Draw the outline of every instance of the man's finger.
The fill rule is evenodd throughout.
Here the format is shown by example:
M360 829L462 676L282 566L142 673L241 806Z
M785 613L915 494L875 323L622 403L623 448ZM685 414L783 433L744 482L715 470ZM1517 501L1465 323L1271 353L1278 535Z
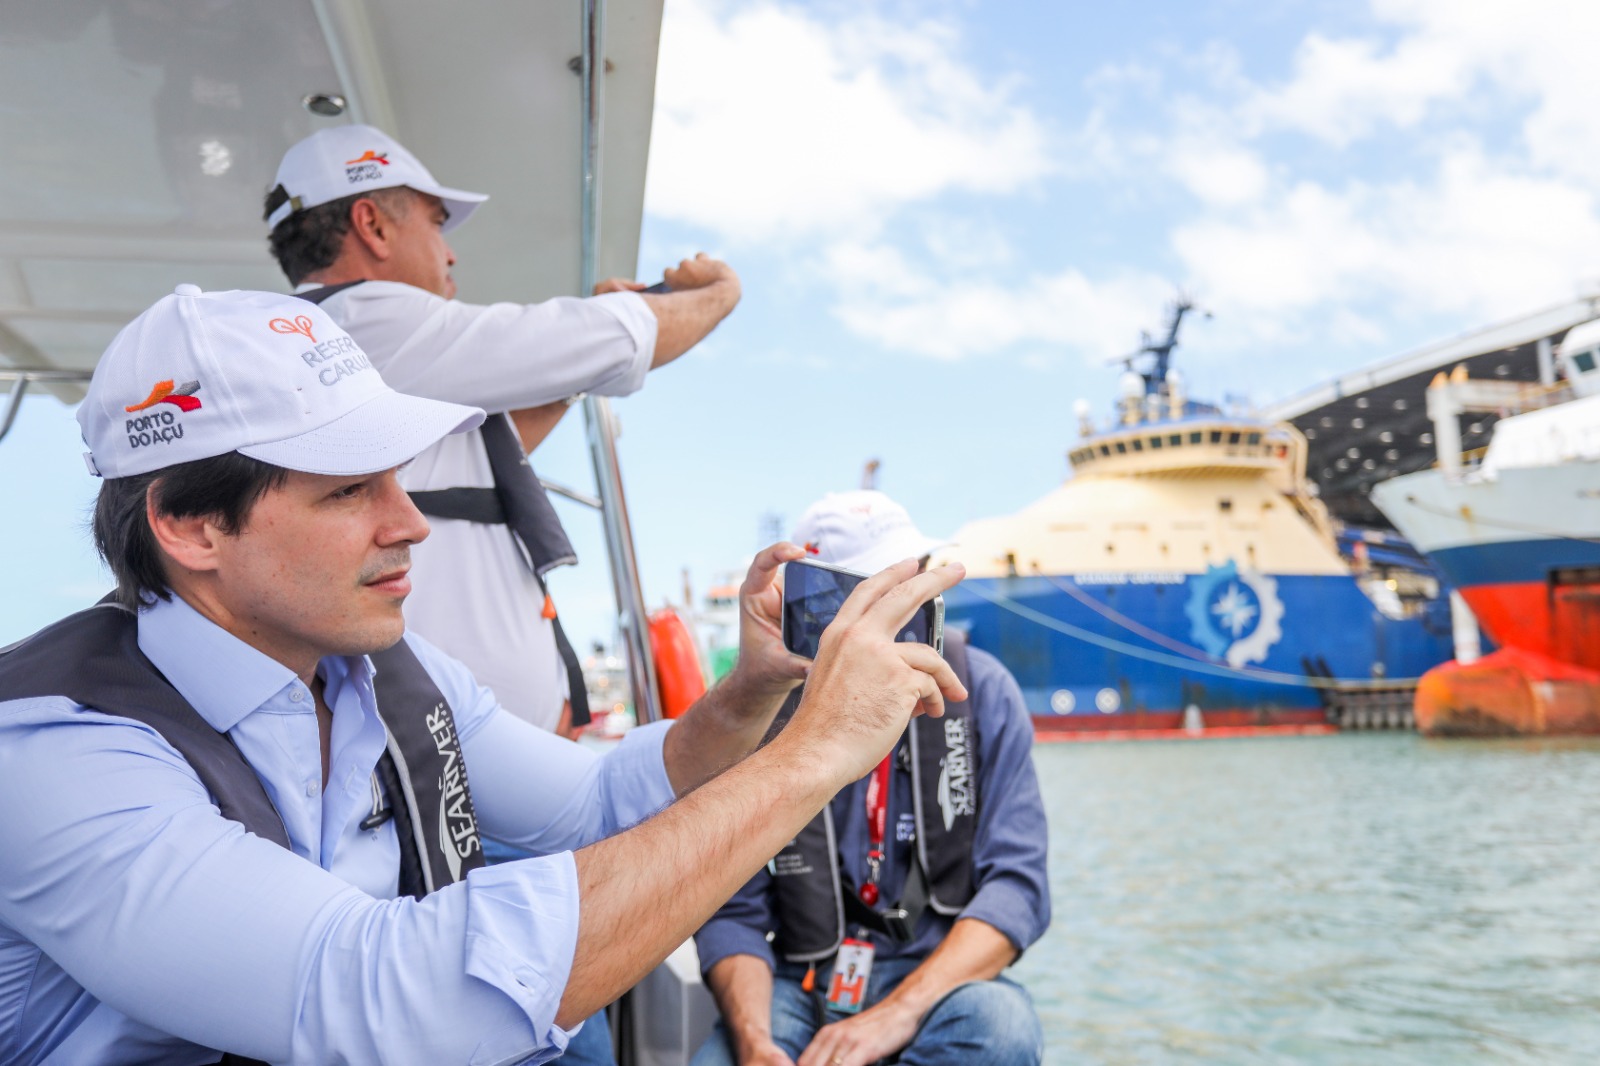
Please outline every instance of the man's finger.
M806 1047L797 1063L797 1066L834 1066L831 1059L837 1054L835 1034L825 1027L817 1033L810 1044Z
M836 623L842 622L846 626L865 615L868 609L892 589L916 573L916 560L908 559L892 565L862 581L845 600L835 617Z
M909 659L916 655L920 660L912 675L912 688L918 702L913 709L913 715L919 714L937 718L943 716L946 699L956 700L965 698L965 691L954 677L953 671L949 672L948 683L941 683L940 677L948 668L947 664L940 670L932 660L944 661L926 645L901 644L896 647L902 650L902 657Z
M961 563L951 563L916 575L887 588L863 613L864 620L870 625L887 627L889 632L896 633L905 626L922 606L937 595L959 583L965 576L965 570Z
M779 542L764 549L755 556L743 584L742 592L748 595L757 593L771 586L781 566L805 555L804 550L798 546L788 542Z
M904 661L928 680L930 685L948 699L958 703L968 698L968 693L947 661L929 645L920 643L902 642L895 645Z

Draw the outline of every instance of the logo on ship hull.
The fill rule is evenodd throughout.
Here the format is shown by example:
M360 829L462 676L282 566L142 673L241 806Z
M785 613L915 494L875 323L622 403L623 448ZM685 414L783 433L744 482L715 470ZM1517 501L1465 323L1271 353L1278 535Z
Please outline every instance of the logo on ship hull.
M1240 570L1232 559L1221 566L1213 566L1191 583L1189 599L1185 611L1191 623L1190 638L1195 644L1234 667L1263 662L1271 649L1282 637L1281 623L1285 609L1278 595L1276 579L1254 570Z

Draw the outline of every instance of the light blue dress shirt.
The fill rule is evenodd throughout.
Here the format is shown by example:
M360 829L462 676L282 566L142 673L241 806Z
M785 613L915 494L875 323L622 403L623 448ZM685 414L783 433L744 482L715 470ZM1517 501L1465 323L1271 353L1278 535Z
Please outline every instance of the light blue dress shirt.
M673 799L661 753L666 724L636 730L605 756L539 731L505 712L463 666L412 634L406 638L453 708L483 832L541 857L486 868L423 899L397 898L399 849L392 820L370 831L359 827L373 806L372 776L386 737L373 700L373 664L364 657L328 657L318 667L333 716L328 786L322 789L320 743L312 694L287 668L235 638L176 598L140 613L139 647L208 722L231 737L254 768L286 825L293 854L223 818L186 762L151 728L52 697L0 703L0 1063L210 1063L222 1048L275 1063L538 1063L557 1056L571 1036L553 1021L574 955L580 905L573 850L654 814Z

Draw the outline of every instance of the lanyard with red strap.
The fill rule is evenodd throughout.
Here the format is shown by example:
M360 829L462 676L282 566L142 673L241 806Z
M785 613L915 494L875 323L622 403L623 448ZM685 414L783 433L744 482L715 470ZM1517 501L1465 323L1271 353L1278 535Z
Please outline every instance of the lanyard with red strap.
M860 898L869 906L875 905L880 897L879 884L884 852L889 786L893 755L892 750L876 768L867 783L865 798L869 840L867 877L860 889Z

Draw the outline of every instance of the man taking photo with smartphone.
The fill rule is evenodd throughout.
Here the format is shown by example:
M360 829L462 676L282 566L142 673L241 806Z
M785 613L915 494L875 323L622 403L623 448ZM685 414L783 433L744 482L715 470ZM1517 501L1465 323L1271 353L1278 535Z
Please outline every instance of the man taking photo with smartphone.
M103 478L95 514L95 540L119 584L115 595L0 652L0 975L0 1027L8 1063L402 1063L545 1062L562 1053L581 1024L666 957L846 783L868 772L919 710L935 714L965 691L933 651L892 640L919 605L961 579L959 566L920 574L908 562L867 582L846 602L809 671L809 692L780 739L750 754L804 669L777 643L777 566L802 550L780 544L758 555L742 590L741 658L734 671L678 720L637 729L603 757L509 715L463 665L406 629L401 607L410 590L411 551L429 527L398 482L398 469L420 450L481 424L483 411L389 389L360 345L320 310L290 296L249 292L206 293L185 284L126 326L100 361L78 414L91 471ZM494 837L535 856L485 867L481 845Z

